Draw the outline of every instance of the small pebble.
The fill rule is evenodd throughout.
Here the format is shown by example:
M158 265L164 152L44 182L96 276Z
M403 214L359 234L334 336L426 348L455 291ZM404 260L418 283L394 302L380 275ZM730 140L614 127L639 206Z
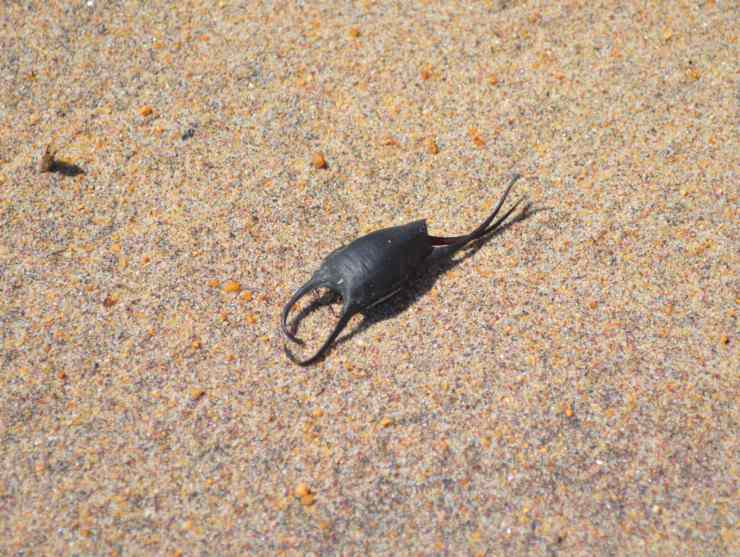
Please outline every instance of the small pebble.
M229 280L224 284L223 291L227 293L239 293L241 290L241 286L238 282L231 280Z
M327 169L327 163L322 153L318 152L313 154L312 159L312 164L314 168L319 169Z
M477 129L471 126L468 131L469 136L474 143L478 148L482 148L486 146L485 138L484 140Z
M295 496L300 498L311 494L311 491L307 484L306 484L302 482L295 487L294 492Z

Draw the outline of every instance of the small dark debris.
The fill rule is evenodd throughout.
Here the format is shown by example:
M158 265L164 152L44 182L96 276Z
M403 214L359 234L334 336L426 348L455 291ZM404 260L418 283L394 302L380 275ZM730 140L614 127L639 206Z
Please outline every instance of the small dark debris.
M54 156L55 152L51 150L50 146L47 145L41 158L38 165L38 171L41 173L50 172L55 163Z
M58 173L64 176L73 177L84 174L84 170L80 167L78 165L61 160L55 159L56 151L53 151L50 146L47 146L38 164L38 171L41 173Z
M183 134L182 133L181 140L185 141L193 137L195 133L195 129L191 127L192 128L188 128Z

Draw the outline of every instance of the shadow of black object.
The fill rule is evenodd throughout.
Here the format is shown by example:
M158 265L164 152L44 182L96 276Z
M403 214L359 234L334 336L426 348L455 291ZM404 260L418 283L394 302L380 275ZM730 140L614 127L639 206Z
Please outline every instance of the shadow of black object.
M344 343L378 323L396 317L404 312L431 290L439 278L476 253L487 243L518 222L522 222L537 213L549 209L543 208L531 210L531 203L527 203L515 217L484 236L462 247L438 247L428 258L426 267L415 277L411 278L407 287L386 302L359 312L363 316L363 320L351 330L341 335L314 363L320 362L339 345ZM342 299L336 293L328 291L313 300L289 322L289 330L295 335L299 323L312 312ZM456 252L465 252L462 256L454 258Z
M74 177L85 173L83 169L77 165L73 163L69 163L65 161L61 160L54 160L49 168L48 172L56 173L60 174L66 177Z

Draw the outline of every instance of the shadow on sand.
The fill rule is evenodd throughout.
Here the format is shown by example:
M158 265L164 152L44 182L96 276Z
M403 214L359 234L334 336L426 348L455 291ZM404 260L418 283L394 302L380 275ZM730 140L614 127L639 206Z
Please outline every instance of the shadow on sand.
M74 177L85 173L83 169L78 165L61 160L54 160L51 164L48 171L52 173L57 173L63 176L68 177Z

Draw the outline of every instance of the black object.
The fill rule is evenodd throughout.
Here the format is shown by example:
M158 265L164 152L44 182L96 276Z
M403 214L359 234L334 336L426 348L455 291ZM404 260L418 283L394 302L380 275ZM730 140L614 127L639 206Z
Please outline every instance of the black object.
M467 235L452 237L428 236L426 220L419 220L403 225L379 230L359 238L329 254L310 280L297 290L283 309L281 321L281 330L287 339L298 344L304 342L288 330L287 321L292 307L309 291L325 288L342 297L343 305L338 323L325 342L314 355L301 361L285 346L286 355L295 363L306 366L318 360L347 324L353 315L384 301L402 289L407 280L418 271L436 247L446 246L451 252L495 230L519 205L521 198L501 217L492 223L501 208L514 184L521 176L514 175L494 210L476 229Z

